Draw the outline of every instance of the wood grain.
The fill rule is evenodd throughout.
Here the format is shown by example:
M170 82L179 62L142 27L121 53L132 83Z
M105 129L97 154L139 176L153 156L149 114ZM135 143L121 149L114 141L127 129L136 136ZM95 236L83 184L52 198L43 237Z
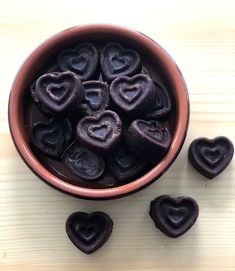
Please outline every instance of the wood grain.
M235 141L235 1L149 1L137 3L130 1L14 1L0 0L0 84L1 88L0 103L0 256L0 271L87 270L127 270L144 271L162 270L235 271L235 162L233 161L227 169L213 181L207 181L194 170L187 162L187 149L190 143L195 137L225 135ZM10 88L15 75L21 64L30 52L46 38L56 32L74 25L94 22L105 22L126 25L147 34L157 41L173 56L184 76L189 90L191 105L191 117L188 135L184 147L175 163L164 176L150 187L132 196L107 202L92 202L69 197L50 188L38 179L24 164L14 148L9 132L7 120L7 105ZM193 196L200 204L200 214L197 223L187 234L175 240L165 236L155 228L148 215L149 202L160 194L185 195ZM95 254L87 256L78 251L71 243L65 234L64 223L70 213L77 210L88 211L98 210L107 212L114 219L114 231L106 245Z

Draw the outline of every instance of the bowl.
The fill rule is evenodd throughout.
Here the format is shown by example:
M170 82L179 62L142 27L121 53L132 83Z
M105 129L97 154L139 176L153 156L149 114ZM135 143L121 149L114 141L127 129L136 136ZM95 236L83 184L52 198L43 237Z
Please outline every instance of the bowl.
M149 185L160 177L170 166L174 162L182 147L187 133L189 117L189 103L187 89L182 75L176 64L166 51L157 43L147 36L137 31L125 27L101 24L96 24L92 25L82 25L73 27L65 30L54 35L45 41L37 48L33 51L23 64L17 74L11 89L9 101L9 125L13 141L19 153L25 162L35 174L52 187L68 194L82 198L91 199L110 199L119 197L133 193L140 190ZM27 118L29 114L27 108L29 99L28 90L31 84L46 67L45 65L52 62L58 52L70 44L88 40L91 41L119 41L137 50L150 68L157 69L170 91L174 104L174 110L171 122L172 130L172 141L169 150L163 159L142 176L125 184L102 188L89 185L82 185L67 181L47 168L38 157L30 146L27 133L28 123Z

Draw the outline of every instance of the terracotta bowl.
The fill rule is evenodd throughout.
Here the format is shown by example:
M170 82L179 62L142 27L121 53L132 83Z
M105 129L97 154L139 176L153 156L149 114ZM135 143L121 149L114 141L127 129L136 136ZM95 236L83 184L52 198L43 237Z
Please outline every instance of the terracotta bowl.
M97 24L95 25L84 25L73 27L56 34L45 41L35 50L31 54L22 65L13 83L10 95L9 104L9 124L13 140L18 151L25 162L35 174L48 184L57 189L68 194L88 199L108 199L115 198L130 194L144 188L159 178L170 166L174 162L182 147L187 132L189 116L189 103L187 89L183 77L176 64L164 49L157 43L145 35L134 30L123 27L110 25ZM172 142L168 152L164 158L143 176L126 184L108 188L93 188L77 185L67 182L51 172L41 163L31 148L28 141L27 130L27 123L25 119L27 115L26 102L29 96L25 94L29 87L43 69L45 64L51 61L60 50L75 41L78 42L85 40L91 40L120 41L139 51L141 57L147 59L153 68L158 69L171 92L172 97L174 101L173 134Z

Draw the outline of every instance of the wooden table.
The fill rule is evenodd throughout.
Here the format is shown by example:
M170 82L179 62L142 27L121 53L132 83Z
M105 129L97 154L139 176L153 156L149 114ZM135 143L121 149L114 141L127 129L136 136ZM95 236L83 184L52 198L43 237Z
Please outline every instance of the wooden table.
M166 271L211 270L235 270L235 159L223 173L212 181L207 181L190 166L187 160L187 150L191 141L198 136L213 137L219 135L229 136L235 143L235 1L147 1L143 2L133 1L14 1L0 0L0 84L1 88L0 105L0 240L0 271L87 270L122 270L145 271L162 270ZM53 33L74 25L93 22L105 22L125 25L141 31L159 42L173 57L179 66L185 78L189 90L191 105L191 116L188 134L185 144L177 160L162 178L141 192L122 199L105 202L93 202L72 198L56 191L41 182L24 164L13 146L7 123L7 107L10 88L15 75L22 62L36 46ZM170 239L155 228L148 214L149 204L152 199L161 194L184 195L194 196L200 206L200 216L194 227L185 235L177 239ZM114 229L111 237L104 247L92 255L87 256L75 248L65 234L64 223L69 213L79 210L88 212L98 210L106 212L114 219Z

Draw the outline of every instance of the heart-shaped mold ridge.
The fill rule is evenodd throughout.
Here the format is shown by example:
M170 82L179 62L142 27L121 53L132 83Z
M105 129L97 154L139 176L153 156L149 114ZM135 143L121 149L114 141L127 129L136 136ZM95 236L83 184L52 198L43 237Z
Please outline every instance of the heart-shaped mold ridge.
M178 227L185 222L189 214L189 210L185 207L184 206L180 207L164 206L165 211L164 209L165 215L166 217L173 226Z
M85 243L89 243L93 241L95 239L99 232L99 228L97 224L95 224L84 222L83 223L81 222L77 230L78 237L82 239Z
M145 113L144 118L147 119L159 119L167 117L170 113L172 109L172 102L169 94L167 89L166 88L162 83L154 81L154 83L156 91L156 97L154 105Z
M47 122L39 122L33 125L30 139L33 145L42 152L53 158L59 158L65 149L68 145L72 137L72 127L68 119L51 119Z
M56 115L60 114L61 115L67 114L73 111L76 107L81 101L84 93L83 86L80 80L75 73L69 72L65 72L61 73L49 73L45 74L38 78L35 85L35 92L31 90L31 94L33 95L33 100L40 104L39 108L45 108L50 113Z
M84 89L84 96L83 100L79 106L80 110L81 109L82 113L92 115L92 114L96 114L100 112L105 110L105 109L109 104L109 89L107 84L103 82L99 81L87 81L83 83Z
M101 68L103 73L103 75L108 81L112 81L114 79L120 76L131 76L138 72L140 69L140 57L139 55L136 51L131 49L127 49L121 46L120 44L116 43L109 43L104 46L104 47L101 52L100 59Z
M102 142L106 141L110 135L112 131L112 126L111 128L110 122L106 121L105 120L102 124L98 124L90 125L87 130L88 135L95 140L98 140Z
M80 120L77 126L77 136L79 141L84 145L93 150L105 155L113 149L119 141L121 136L122 130L122 123L120 118L115 112L108 110L109 111L104 111L97 115L84 117L84 118Z
M186 232L190 229L197 219L199 212L199 208L197 202L193 198L184 196L176 198L168 195L161 195L151 202L150 209L150 216L153 220L157 228L158 228L164 233L170 237L174 237L175 238L180 236Z
M156 98L156 90L153 83L151 79L148 75L140 74L131 77L123 76L119 77L112 82L110 86L110 95L113 101L116 105L119 108L125 113L131 114L135 116L140 115L147 110L152 107Z
M111 172L115 178L119 181L130 181L135 178L140 174L142 173L146 166L145 162L140 160L137 156L127 149L127 147L123 145L122 145L114 151L107 160L107 164Z
M63 156L63 161L72 172L79 177L84 180L91 181L99 178L103 173L105 169L105 164L103 159L87 148L80 146L80 144L76 141L68 147L65 152Z
M228 138L223 136L220 136L213 139L203 138L197 138L191 143L189 148L188 155L189 160L195 169L207 178L211 179L215 177L223 171L228 165L232 159L234 153L234 149L233 144Z
M82 212L75 212L70 215L67 219L66 224L66 231L68 236L74 245L79 249L85 253L90 254L94 252L100 248L109 238L112 232L113 226L113 222L110 217L106 214L102 212L94 212L89 214Z
M58 64L61 70L64 71L71 71L77 74L79 78L83 81L91 79L96 73L97 72L98 60L98 54L96 48L90 43L85 42L78 45L76 48L72 49L66 49L59 54L58 59Z
M137 119L138 120L134 120L128 128L125 136L125 140L126 144L130 150L136 154L140 159L145 160L151 163L155 163L160 161L166 153L169 148L171 141L171 135L169 130L167 126L155 120L149 120L149 121Z

